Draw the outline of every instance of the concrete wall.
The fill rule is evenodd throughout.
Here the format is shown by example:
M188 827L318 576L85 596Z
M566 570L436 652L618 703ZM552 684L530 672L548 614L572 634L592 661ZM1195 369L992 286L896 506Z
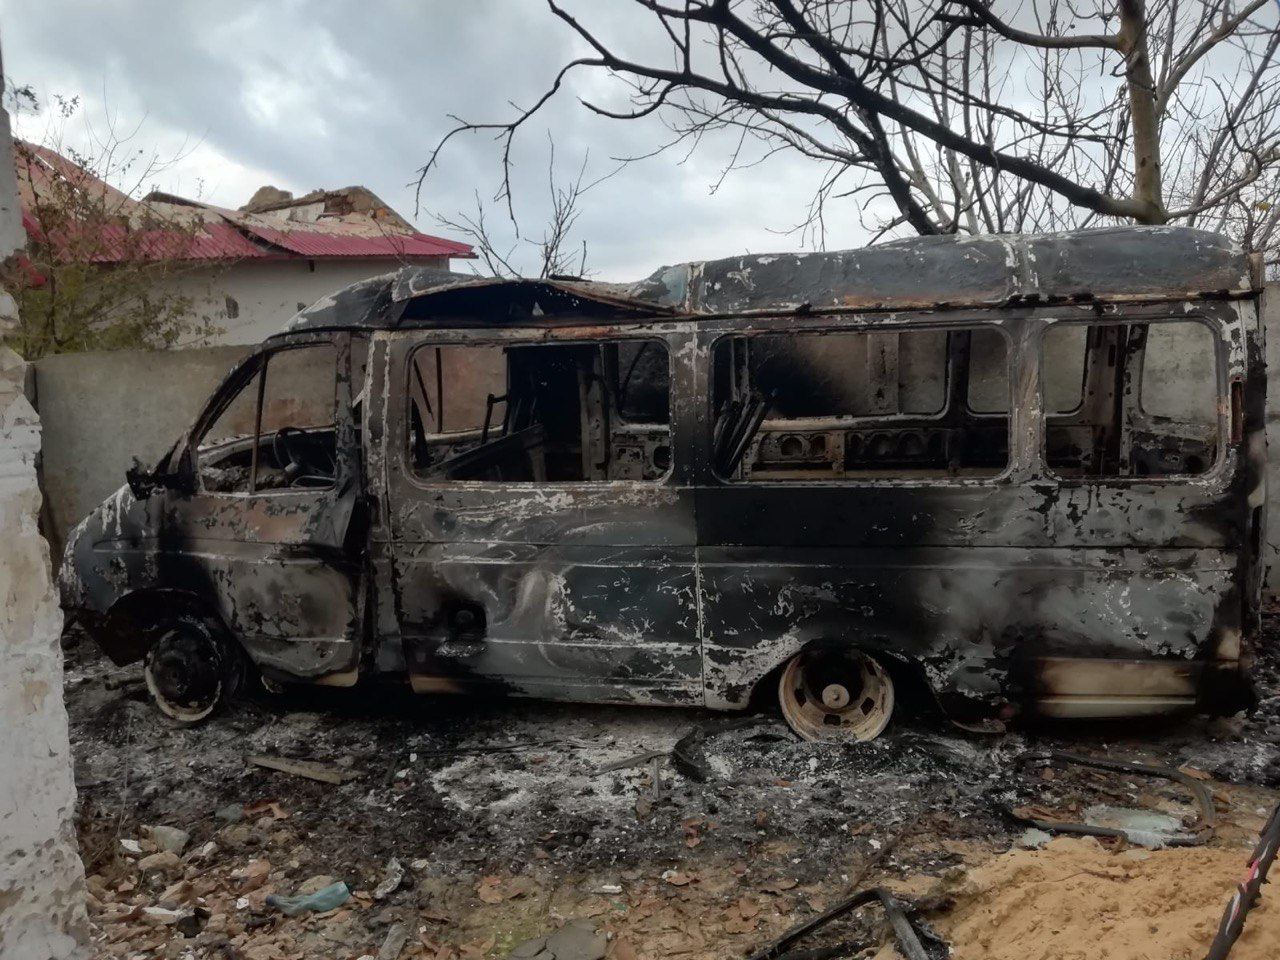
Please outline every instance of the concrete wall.
M163 285L163 289L193 299L193 313L225 331L207 342L211 344L254 344L279 331L298 310L354 282L395 270L400 264L386 259L342 258L329 260L301 260L241 261L226 265L209 265L184 270ZM448 269L448 258L417 258L412 263Z
M150 467L187 430L218 383L249 351L248 347L233 346L158 352L127 351L57 355L36 362L34 396L45 430L43 477L47 502L45 519L56 548L61 549L67 530L124 482L124 473L135 455Z
M49 550L37 524L41 500L36 471L41 439L39 419L25 395L27 366L10 350L0 347L0 562L0 780L0 956L7 960L68 960L86 955L88 938L83 867L78 854L74 824L75 799L67 716L62 697L61 614L51 579ZM23 243L13 167L5 163L0 168L0 260ZM9 157L12 148L8 115L0 107L0 156Z

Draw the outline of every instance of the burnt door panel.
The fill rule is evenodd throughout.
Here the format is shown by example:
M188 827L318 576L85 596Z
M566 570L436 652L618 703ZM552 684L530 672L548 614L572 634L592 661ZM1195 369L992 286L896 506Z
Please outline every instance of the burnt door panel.
M573 469L574 458L556 446L557 424L538 424L547 450L545 460L517 472L487 464L485 478L457 480L439 473L423 476L412 460L410 398L393 387L388 402L386 455L394 590L404 658L414 688L425 692L477 687L547 698L675 703L701 700L701 659L698 633L692 492L666 481L614 480L547 482L527 477ZM391 384L420 382L409 371L409 354L422 338L393 340L390 352ZM598 452L601 425L583 426L583 470L607 471ZM537 407L529 398L510 397L511 413L502 429L525 434L520 411ZM458 431L477 425L459 420L461 406L443 389L445 418ZM490 445L499 418L493 415L485 432ZM450 453L449 466L475 455ZM430 392L433 376L420 378Z
M323 544L351 510L331 493L279 493L257 497L200 494L184 497L170 495L163 526L160 567L165 584L215 599L221 616L257 665L310 679L352 669L358 654L355 607L359 565L337 548Z
M554 698L684 702L700 696L701 671L688 494L657 487L620 496L617 490L521 491L475 489L417 494L431 500L430 508L413 509L403 489L396 505L396 541L393 552L404 654L414 686L422 690L448 689L459 683L487 683L513 693Z
M312 335L250 360L194 430L188 460L196 490L191 493L167 492L160 538L160 577L168 584L214 600L223 619L259 667L298 678L352 681L359 653L358 604L361 562L348 536L359 493L359 461L350 407L349 336L330 338ZM307 395L327 398L331 389L333 401L322 418L308 414ZM236 434L248 430L248 437L223 440L218 433ZM237 404L247 411L237 421Z

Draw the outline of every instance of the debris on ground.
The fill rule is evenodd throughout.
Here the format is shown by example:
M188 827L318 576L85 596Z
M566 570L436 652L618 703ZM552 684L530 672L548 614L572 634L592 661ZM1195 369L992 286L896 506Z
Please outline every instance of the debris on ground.
M405 871L399 860L393 857L387 862L382 879L373 892L374 899L380 901L386 899L400 887L404 881Z
M1056 819L1041 806L1012 808L1010 812L1017 819L1040 831L1085 836L1117 838L1152 848L1199 845L1211 839L1216 825L1216 814L1211 793L1203 781L1203 774L1165 766L1054 752L1040 758L1045 764L1070 765L1109 773L1157 778L1179 784L1191 795L1198 809L1198 818L1192 826L1184 831L1182 819L1154 811L1096 803L1086 808L1082 822ZM1052 778L1055 767L1041 766L1042 777Z
M397 922L390 926L382 945L379 949L376 960L398 960L404 950L409 938L408 928L402 923Z
M1137 808L1112 806L1107 804L1095 804L1085 808L1083 820L1086 825L1117 831L1130 843L1151 849L1160 849L1170 846L1194 845L1194 837L1183 832L1181 819L1171 815Z
M768 713L727 719L690 711L400 696L391 691L293 691L250 699L200 727L175 727L148 704L144 686L105 682L123 674L84 643L68 649L68 705L81 801L80 826L97 955L135 960L354 960L399 951L398 960L495 960L573 924L588 925L605 941L608 960L713 960L746 955L821 914L858 889L884 886L898 899L926 905L924 916L963 959L980 926L953 928L986 907L1012 910L999 890L965 885L1019 855L1061 865L1059 843L1008 816L1011 809L1031 809L1048 819L1086 823L1101 807L1152 815L1193 834L1204 814L1183 782L1025 759L1054 751L1174 767L1203 787L1218 824L1204 847L1144 851L1125 838L1083 841L1093 882L1128 876L1144 855L1200 867L1207 877L1179 880L1176 901L1205 919L1186 934L1203 960L1225 897L1275 802L1280 776L1279 652L1261 659L1262 709L1253 717L1047 728L978 736L958 732L930 716L904 717L876 741L838 746L797 741ZM880 912L855 910L793 948L819 957L840 946L874 951L893 938ZM1127 927L1127 906L1083 899L1072 923ZM1230 960L1255 960L1247 950L1277 910L1263 897ZM332 886L346 897L289 915L278 906L287 898L313 897ZM328 780L246 762L250 756L314 765ZM958 913L933 908L928 893L941 887L958 892ZM682 774L675 752L687 753L701 780ZM1023 952L1025 960L1072 955Z
M251 764L269 769L334 785L339 785L357 777L353 773L312 762L293 760L287 758L261 755L248 756L247 761Z
M344 904L350 896L350 890L344 882L340 881L317 886L313 881L303 885L296 896L284 896L270 895L265 898L266 905L277 908L287 916L295 916L308 912L321 913L336 909Z
M568 923L552 934L529 939L517 945L508 955L515 960L603 960L607 953L607 937L597 929L595 925L587 922L574 921Z
M863 906L878 902L886 914L893 931L896 949L908 960L930 960L915 928L900 902L887 890L877 887L861 891L843 900L818 916L793 928L761 950L752 954L749 960L794 960L797 952L790 949L797 943L836 920Z
M166 851L175 855L181 855L186 847L190 839L190 834L184 830L169 826L152 826L147 829L148 836L162 851Z

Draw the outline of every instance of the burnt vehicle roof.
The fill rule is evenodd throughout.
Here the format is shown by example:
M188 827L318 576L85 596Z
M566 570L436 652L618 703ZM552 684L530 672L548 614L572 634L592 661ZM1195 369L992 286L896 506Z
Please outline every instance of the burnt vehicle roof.
M748 255L665 267L635 284L611 284L568 279L516 279L486 278L415 266L352 284L295 315L282 333L335 329L404 329L465 326L510 326L623 323L668 318L801 310L911 310L951 307L990 307L1033 302L1166 300L1244 294L1254 290L1249 259L1240 246L1222 235L1183 227L1117 227L1055 234L920 237L849 251Z

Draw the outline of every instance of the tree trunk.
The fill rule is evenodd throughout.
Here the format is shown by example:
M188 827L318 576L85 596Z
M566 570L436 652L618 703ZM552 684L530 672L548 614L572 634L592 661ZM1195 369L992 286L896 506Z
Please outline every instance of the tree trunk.
M1145 0L1118 0L1120 49L1125 58L1125 68L1132 132L1134 175L1133 200L1138 208L1134 218L1143 223L1158 224L1166 222L1167 216L1163 201L1159 132L1160 120L1149 56Z

